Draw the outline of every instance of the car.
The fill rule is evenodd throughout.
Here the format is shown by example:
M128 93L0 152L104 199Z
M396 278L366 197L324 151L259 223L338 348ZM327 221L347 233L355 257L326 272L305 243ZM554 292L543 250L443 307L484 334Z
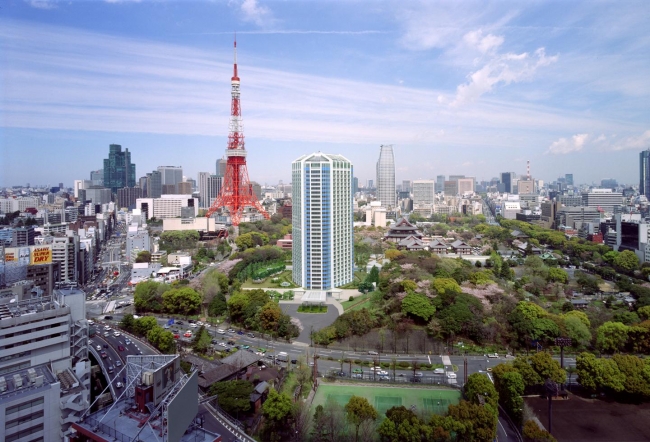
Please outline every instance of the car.
M225 334L225 330L222 329L218 329L217 332L219 334L223 334L221 335Z
M187 321L189 322L187 323L194 324L196 323L196 321L191 319Z
M235 342L231 340L228 340L227 343L228 345L233 346L235 345Z
M229 333L235 333L235 330L231 328L227 330Z
M118 381L115 386L117 388L123 388L123 386L124 386L122 382Z
M434 369L433 373L436 374L444 374L445 372L444 368L437 368L435 369Z
M170 327L170 325L168 324L166 324L162 327L165 329L169 329Z
M387 375L380 375L378 379L381 381L389 381L390 379L391 378Z
M369 353L367 354L372 355L378 355L378 352L376 351L371 350L367 352Z
M191 328L196 328L199 326L195 323L190 323L189 326Z
M242 348L246 350L250 349L250 346L248 345L243 345Z
M97 345L96 347L97 351L101 351L102 347L101 345Z
M237 334L240 335L244 335L244 332L240 330L241 331L237 331Z
M492 354L487 354L487 357L490 358L497 358L499 357L498 353L490 353Z
M178 333L174 333L173 336L174 339L178 339L180 338L180 334Z
M89 319L88 321L87 319L87 323L90 325L93 325L94 323L94 321Z
M257 350L261 353L263 354L267 352L267 349L265 348L258 348Z
M297 360L296 359L292 359L291 362L291 364L297 364Z
M183 321L175 321L175 324L180 325L184 325Z
M226 344L223 342L219 342L218 345L222 347L226 347Z
M103 343L103 348L107 349L109 346L106 342L104 345Z
M102 359L108 358L106 357L108 356L106 352L102 351L100 355Z
M408 380L410 380L410 382L418 383L422 382L422 379L419 377L412 377Z
M246 335L250 338L255 338L255 335L253 333L249 333Z
M113 334L114 337L118 337L122 334L119 332L115 331Z
M131 344L131 343L130 339L126 338L128 339L125 339L125 344L127 345Z
M108 331L111 330L111 327L107 325L105 327L104 325L104 330Z
M185 332L183 336L187 338L188 338L192 337L193 333L189 330Z
M363 379L363 374L359 373L353 373L352 376L352 378L357 379Z
M364 371L360 368L356 368L352 370L353 373L358 374L362 374L363 372Z
M122 362L119 360L117 360L115 365L117 366L115 367L119 367L122 366Z
M456 373L452 372L447 372L447 378L452 379L456 379L457 377Z
M416 372L415 375L417 377L423 377L423 373L421 372Z
M312 361L310 361L309 364L310 367L313 367L314 366L314 362Z
M107 330L105 333L104 331L104 336L107 337L109 336L109 332Z
M104 319L107 320L112 320L113 318L113 316L109 315L104 316Z
M125 351L125 347L121 345L118 345L118 351Z

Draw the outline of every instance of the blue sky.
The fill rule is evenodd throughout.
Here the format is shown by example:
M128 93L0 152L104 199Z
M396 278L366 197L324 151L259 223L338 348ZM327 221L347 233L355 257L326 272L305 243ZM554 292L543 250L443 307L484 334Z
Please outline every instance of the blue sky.
M214 163L226 149L229 112L233 33L236 29L249 176L260 183L290 182L290 163L302 154L320 151L343 154L352 161L361 183L373 178L380 144L394 144L397 181L460 174L487 180L507 170L523 174L530 159L532 176L549 181L572 172L577 182L588 183L611 177L628 184L638 184L638 152L650 147L650 11L647 2L508 1L278 1L246 0L214 1L88 1L6 0L0 10L0 185L55 183L89 178L89 171L101 168L111 142L130 149L139 177L161 165L182 165L186 176L195 177L199 171L214 171Z

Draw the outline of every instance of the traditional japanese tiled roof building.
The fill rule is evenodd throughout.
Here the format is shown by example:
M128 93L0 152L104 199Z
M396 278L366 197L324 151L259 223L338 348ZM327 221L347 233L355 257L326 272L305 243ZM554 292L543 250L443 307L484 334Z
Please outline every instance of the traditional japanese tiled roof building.
M398 243L403 240L407 238L412 236L416 238L421 240L423 236L421 232L418 231L417 227L409 222L406 218L402 218L401 220L394 224L390 225L388 232L384 235L384 240Z

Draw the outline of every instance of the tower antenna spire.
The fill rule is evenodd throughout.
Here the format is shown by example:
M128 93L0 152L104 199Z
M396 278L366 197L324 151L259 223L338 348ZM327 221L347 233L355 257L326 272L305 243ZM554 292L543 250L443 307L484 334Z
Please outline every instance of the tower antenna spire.
M231 112L229 126L228 144L225 155L227 159L226 164L226 170L219 195L214 201L205 217L211 217L218 209L230 215L231 222L234 226L238 226L246 208L254 208L267 219L270 218L254 194L248 175L246 161L247 152L245 148L242 117L240 103L240 80L237 69L236 35L235 33L234 44L234 59L233 76L231 80Z

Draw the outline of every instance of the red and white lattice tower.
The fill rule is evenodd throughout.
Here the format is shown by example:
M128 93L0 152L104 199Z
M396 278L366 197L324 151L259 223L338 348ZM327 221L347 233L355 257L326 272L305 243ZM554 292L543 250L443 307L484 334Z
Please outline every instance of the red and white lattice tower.
M231 80L231 113L229 127L228 145L226 152L226 170L220 193L205 216L210 217L218 210L226 210L230 215L232 224L238 226L245 207L253 207L269 220L269 216L257 199L253 191L249 180L246 163L246 152L244 144L244 138L240 102L240 78L238 77L237 66L236 39L234 45L234 68Z

